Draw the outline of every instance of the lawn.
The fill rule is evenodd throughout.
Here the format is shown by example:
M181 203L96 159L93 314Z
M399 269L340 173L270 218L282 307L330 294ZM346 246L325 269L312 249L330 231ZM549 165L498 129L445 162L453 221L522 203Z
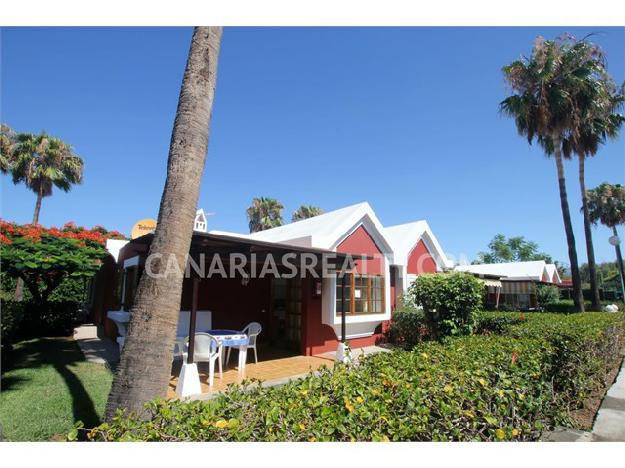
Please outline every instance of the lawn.
M76 421L83 421L88 427L98 423L103 412L112 381L112 372L104 365L86 362L76 343L71 338L42 338L16 343L10 359L9 368L3 369L1 385L0 404L0 420L2 435L6 440L17 441L26 441L59 440L71 429Z

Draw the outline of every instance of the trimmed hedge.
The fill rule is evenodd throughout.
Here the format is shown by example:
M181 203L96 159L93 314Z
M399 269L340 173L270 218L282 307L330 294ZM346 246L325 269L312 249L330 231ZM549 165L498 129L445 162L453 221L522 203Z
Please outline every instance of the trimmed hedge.
M570 411L579 407L591 391L601 384L624 342L625 318L623 314L588 313L569 316L550 314L531 314L515 323L509 323L496 334L450 338L440 342L421 343L411 352L401 350L369 356L353 367L338 364L332 369L323 369L318 373L280 387L262 388L257 382L247 386L232 386L229 391L213 400L204 402L158 401L149 404L151 416L145 421L118 413L111 425L104 424L88 432L89 438L97 440L196 441L351 441L385 440L404 441L537 440L543 431L557 425L572 425ZM507 314L489 313L481 316L495 320Z

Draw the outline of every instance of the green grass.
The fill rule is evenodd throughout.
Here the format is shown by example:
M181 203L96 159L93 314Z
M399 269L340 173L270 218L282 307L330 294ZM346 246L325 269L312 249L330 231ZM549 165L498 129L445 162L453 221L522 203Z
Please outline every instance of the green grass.
M17 343L12 351L7 369L3 369L1 385L0 404L0 422L3 436L6 440L17 441L37 441L63 438L77 420L83 421L88 428L100 422L112 381L112 372L104 365L86 362L76 343L68 338L41 338Z

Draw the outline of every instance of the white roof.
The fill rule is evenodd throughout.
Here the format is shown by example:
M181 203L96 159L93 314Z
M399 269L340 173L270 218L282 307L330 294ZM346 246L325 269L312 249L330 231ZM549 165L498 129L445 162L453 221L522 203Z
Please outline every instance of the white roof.
M552 283L559 284L561 283L561 279L559 273L555 264L546 264L546 270L548 274L549 278Z
M467 265L459 265L455 267L455 271L463 271L478 274L496 275L510 279L524 279L529 280L542 281L546 266L546 263L543 259L538 261L517 262L485 264Z
M384 229L368 202L364 202L328 212L303 220L247 235L246 238L269 242L275 242L330 250L334 250L342 240L361 224L365 226L382 251L386 253L392 253L392 249L384 234Z
M108 252L112 255L116 262L118 261L119 253L122 248L129 242L128 240L118 239L106 239L106 248Z
M450 268L454 265L447 258L436 238L425 220L421 220L414 222L392 226L384 228L384 232L393 249L395 263L401 265L406 265L410 254L419 241L423 240L430 253L435 260L440 269Z

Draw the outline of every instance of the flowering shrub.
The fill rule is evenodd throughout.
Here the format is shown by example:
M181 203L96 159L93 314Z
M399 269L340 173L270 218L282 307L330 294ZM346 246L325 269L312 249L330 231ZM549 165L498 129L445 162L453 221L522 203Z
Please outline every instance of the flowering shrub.
M250 386L232 386L228 392L210 401L185 402L177 401L156 401L149 404L151 416L146 420L119 412L111 424L104 424L86 433L93 440L116 441L135 440L160 441L410 441L537 440L543 431L559 424L572 425L570 411L580 406L591 390L601 384L607 369L618 357L617 351L623 344L624 314L587 313L574 316L534 314L513 324L501 335L452 337L440 342L421 343L410 352L401 350L365 357L354 368L340 364L280 387L263 388L255 382Z
M0 220L0 255L2 259L3 272L14 278L22 278L35 302L42 303L47 301L53 291L67 278L85 278L93 275L100 266L102 258L106 255L105 245L107 238L124 238L121 234L115 231L109 232L100 227L89 230L68 223L61 228L45 228L40 225L20 225Z

